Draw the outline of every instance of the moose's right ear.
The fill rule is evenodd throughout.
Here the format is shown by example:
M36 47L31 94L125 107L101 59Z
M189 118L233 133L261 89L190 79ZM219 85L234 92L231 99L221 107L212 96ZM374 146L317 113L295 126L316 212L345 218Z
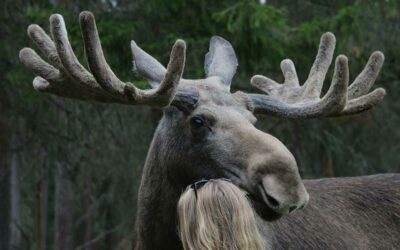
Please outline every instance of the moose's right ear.
M139 74L142 77L148 80L152 88L156 88L162 80L166 73L166 69L160 62L140 48L133 39L131 42L131 48L133 56L133 70Z
M218 36L213 36L210 41L209 52L205 56L205 66L204 64L205 72L207 77L215 76L219 77L229 89L233 76L235 75L238 64L238 61L233 48L229 42L223 38Z

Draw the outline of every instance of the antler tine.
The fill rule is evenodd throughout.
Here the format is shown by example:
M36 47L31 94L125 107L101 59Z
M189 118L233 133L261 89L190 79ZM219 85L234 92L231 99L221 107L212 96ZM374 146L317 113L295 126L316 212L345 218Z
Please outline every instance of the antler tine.
M380 88L368 93L378 75L384 60L384 55L380 52L374 52L371 56L365 68L348 88L349 75L348 68L348 59L343 55L339 55L336 60L333 79L330 87L324 97L320 98L320 93L324 79L332 59L335 42L335 38L333 34L328 32L322 36L319 48L318 54L315 60L308 78L305 84L301 86L299 85L295 68L292 60L286 59L281 62L281 68L285 78L284 84L280 84L269 78L259 75L254 76L251 80L252 85L267 93L269 95L247 94L253 103L254 113L274 115L289 118L310 118L324 116L334 116L347 115L361 112L369 109L381 101L386 93L384 89Z
M294 87L299 86L299 82L297 74L293 61L289 59L283 59L280 65L285 79L284 84L289 85L287 86L292 86Z
M51 64L57 67L59 67L61 64L60 60L58 56L57 51L53 42L49 36L46 33L39 25L33 24L28 27L27 33L28 31L28 35L31 39L38 47L48 58Z
M328 33L323 34L321 38L318 52L312 67L309 74L308 78L303 86L305 89L304 95L312 98L316 98L320 97L322 86L327 72L332 61L334 51L336 42L335 36L330 32L326 32Z
M20 51L19 55L21 62L34 73L34 74L46 79L51 80L55 80L59 78L60 76L60 71L54 67L43 60L33 49L29 48L24 48Z
M350 99L356 98L361 96L367 94L377 78L382 67L384 62L384 57L383 53L379 51L374 51L376 52L372 53L365 67L361 73L357 77L351 85L350 84L348 95Z
M81 82L81 87L91 89L91 90L99 93L104 92L101 87L96 81L94 77L81 65L73 51L70 44L64 20L62 16L58 14L53 14L50 18L50 23L52 35L53 35L58 55L63 66L71 77L77 82Z
M37 91L50 93L64 97L68 97L74 99L87 100L89 97L94 100L106 102L110 102L111 100L97 96L86 93L84 94L66 85L58 81L62 76L61 72L57 69L43 60L35 51L30 48L23 48L20 52L19 56L22 63L36 75L39 75L33 79L33 86ZM50 82L56 83L52 85Z
M43 60L35 51L30 48L24 48L20 51L19 55L21 62L37 76L33 81L33 85L34 89L38 91L43 92L54 94L59 96L82 100L93 100L103 102L115 102L115 100L93 93L79 91L79 88L75 88L75 85L68 85L59 80L62 79L62 73L57 69Z
M172 50L169 65L168 63L167 72L162 82L157 89L145 91L141 90L130 84L126 84L117 78L107 63L104 56L101 46L94 17L92 13L88 12L82 12L80 15L80 21L83 34L89 67L95 78L102 88L117 98L122 99L126 99L130 102L151 104L153 105L164 106L169 105L173 98L178 84L183 71L185 59L185 44L182 40L178 40L175 44Z
M170 104L174 98L176 92L178 84L183 72L185 63L185 52L186 46L183 40L178 39L175 43L172 49L169 62L167 66L167 70L165 75L163 79L157 88L146 91L142 91L142 100L146 100L147 103L151 104L165 106ZM178 94L185 93L183 91Z
M252 86L253 86L271 95L273 90L280 89L278 88L282 85L267 77L260 75L256 75L252 77L250 82Z
M283 59L280 65L285 79L283 84L289 87L299 87L299 82L296 70L293 61L289 59ZM256 75L254 76L253 76L250 83L254 86L263 91L269 94L274 94L272 93L282 85L273 80L267 77L260 75Z
M60 71L49 64L42 59L35 51L30 48L24 48L20 51L19 55L21 62L36 75L39 75L33 79L33 85L34 89L41 92L45 92L71 98L85 100L85 97L81 93L77 95L76 91L71 91L71 89L66 86L62 84L50 84L49 80L50 81L56 81L60 79L61 75Z
M368 94L348 101L348 102L345 108L342 112L331 115L332 116L348 115L353 114L359 113L370 109L381 102L386 94L386 90L382 88L378 88Z
M339 55L336 59L334 73L331 85L328 91L318 104L319 109L319 115L321 115L333 113L337 113L343 110L346 104L347 98L347 88L349 80L349 76L348 61L347 57L343 55Z
M109 66L106 61L103 53L99 38L95 21L93 14L87 11L85 11L80 13L79 18L84 41L86 55L90 70L98 83L104 90L108 92L116 98L120 100L122 96L126 98L124 91L126 84L118 79Z

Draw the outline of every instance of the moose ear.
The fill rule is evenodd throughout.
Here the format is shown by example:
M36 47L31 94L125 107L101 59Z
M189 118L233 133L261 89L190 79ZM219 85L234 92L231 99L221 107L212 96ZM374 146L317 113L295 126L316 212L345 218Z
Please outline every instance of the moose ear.
M228 41L221 37L217 36L213 36L210 41L209 52L205 56L205 66L204 64L205 72L207 77L216 76L220 78L223 82L223 84L229 87L231 83L233 76L235 75L238 63L234 50L232 46Z
M133 56L133 68L134 72L136 72L142 77L148 80L152 88L156 88L165 76L166 72L166 68L159 62L153 57L140 48L132 39L131 44L131 48Z

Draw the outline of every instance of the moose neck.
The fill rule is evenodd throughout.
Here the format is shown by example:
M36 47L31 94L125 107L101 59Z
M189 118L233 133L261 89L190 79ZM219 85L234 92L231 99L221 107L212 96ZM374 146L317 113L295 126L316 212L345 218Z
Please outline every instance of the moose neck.
M185 186L171 180L168 176L172 162L169 159L174 150L170 144L174 141L173 129L170 129L172 117L164 116L157 128L151 144L143 171L141 183L138 196L138 208L135 229L135 249L181 249L182 247L177 232L177 221L176 208L179 197Z

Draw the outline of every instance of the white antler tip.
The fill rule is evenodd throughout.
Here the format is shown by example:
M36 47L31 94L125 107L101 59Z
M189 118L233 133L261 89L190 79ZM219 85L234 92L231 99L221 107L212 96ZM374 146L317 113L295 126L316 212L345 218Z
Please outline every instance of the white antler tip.
M263 91L268 93L271 90L281 85L271 79L261 75L256 75L251 78L251 85Z
M376 51L371 54L371 58L373 58L375 60L383 63L383 62L385 58L384 54L380 51Z
M259 83L264 77L261 75L254 75L251 79L251 81L250 79L252 85L255 85Z
M183 50L186 49L186 45L185 41L181 39L177 39L174 45L175 48Z
M56 24L62 22L63 22L63 18L62 15L61 15L57 13L56 14L52 14L49 19L51 24L56 23Z
M35 90L39 91L43 91L47 90L50 86L50 83L44 79L40 77L35 77L33 81L33 86Z
M377 96L381 97L382 99L386 94L386 90L383 88L379 88L375 90Z
M83 22L94 21L95 18L94 17L93 13L89 11L83 11L79 14L79 18L80 22Z
M36 31L41 29L39 25L35 24L32 24L28 26L27 31L28 35L31 37Z
M327 32L323 34L321 38L322 41L336 42L336 40L335 35L331 32Z
M282 60L280 65L282 69L291 68L295 67L294 66L294 64L292 60L290 59L286 59Z
M348 62L348 58L344 55L338 55L337 60L336 58L337 62L337 63L342 64L347 64Z
M19 53L19 57L21 61L22 61L31 54L33 50L30 48L26 47L22 49L21 49Z

